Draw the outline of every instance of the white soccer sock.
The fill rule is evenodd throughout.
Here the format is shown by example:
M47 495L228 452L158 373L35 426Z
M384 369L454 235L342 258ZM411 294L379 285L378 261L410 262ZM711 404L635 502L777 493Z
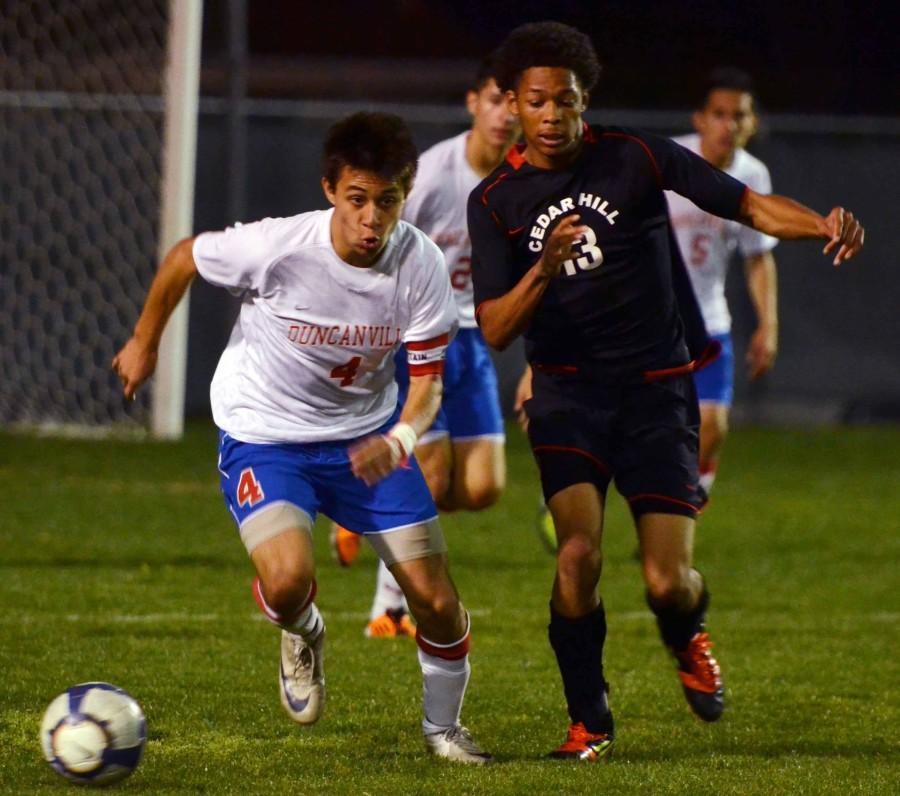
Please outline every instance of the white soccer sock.
M325 627L324 621L314 601L308 605L297 618L292 621L289 625L282 625L282 627L291 633L302 636L307 641L311 641L315 639L324 631Z
M700 468L699 483L706 493L709 494L716 478L718 463L718 459L713 459L708 462L702 463Z
M401 588L392 574L383 561L379 561L377 573L375 593L370 613L371 620L383 615L388 610L409 610Z
M458 723L465 693L471 670L467 656L454 660L449 660L428 654L419 647L418 656L423 675L423 698L424 716L422 724L425 735L444 731Z

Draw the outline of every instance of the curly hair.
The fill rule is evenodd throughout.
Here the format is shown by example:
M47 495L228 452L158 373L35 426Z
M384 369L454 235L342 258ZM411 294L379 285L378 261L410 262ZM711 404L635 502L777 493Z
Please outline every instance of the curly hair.
M514 29L494 53L495 67L495 78L502 91L515 90L522 75L528 69L534 67L562 67L573 72L583 90L590 90L597 82L601 69L594 47L588 36L575 28L559 22L546 21L525 24Z
M371 172L385 179L399 181L405 193L409 193L417 170L418 152L406 123L397 115L374 112L358 112L337 122L328 130L323 147L322 174L332 189L336 186L342 170L346 166L355 169Z

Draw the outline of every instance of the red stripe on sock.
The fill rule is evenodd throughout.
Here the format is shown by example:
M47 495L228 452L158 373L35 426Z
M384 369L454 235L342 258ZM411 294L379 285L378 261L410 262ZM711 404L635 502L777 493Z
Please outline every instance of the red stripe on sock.
M424 638L417 629L416 636L416 642L422 651L427 654L447 660L458 660L463 658L468 654L470 646L470 635L468 631L464 637L457 642L449 645L437 645Z
M262 592L260 579L257 577L253 579L252 587L252 591L254 599L261 611L268 620L274 624L280 626L290 625L300 616L313 601L317 592L317 582L313 579L308 595L302 604L294 613L292 617L286 620L281 614L268 605Z

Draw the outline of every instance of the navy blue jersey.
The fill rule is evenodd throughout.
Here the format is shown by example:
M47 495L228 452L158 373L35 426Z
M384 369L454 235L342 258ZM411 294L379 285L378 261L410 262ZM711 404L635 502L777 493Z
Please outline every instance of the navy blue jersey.
M546 290L524 335L528 362L551 369L558 366L583 368L599 380L639 379L656 372L687 366L708 339L669 222L664 190L675 190L708 212L731 220L737 216L745 186L679 145L667 139L624 128L585 127L583 149L571 166L561 170L542 170L525 162L521 146L511 150L505 161L470 194L468 209L476 312L484 302L507 294L537 261L552 230L562 217L576 212L589 232Z

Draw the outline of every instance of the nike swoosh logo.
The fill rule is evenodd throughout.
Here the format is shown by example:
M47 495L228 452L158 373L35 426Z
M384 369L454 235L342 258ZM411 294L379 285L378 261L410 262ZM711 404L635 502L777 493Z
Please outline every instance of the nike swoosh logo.
M296 712L301 712L306 708L310 701L309 697L300 700L294 699L286 686L287 684L282 663L280 674L282 682L282 691L291 707Z
M294 309L297 310L306 310L310 308L310 305L294 305Z

